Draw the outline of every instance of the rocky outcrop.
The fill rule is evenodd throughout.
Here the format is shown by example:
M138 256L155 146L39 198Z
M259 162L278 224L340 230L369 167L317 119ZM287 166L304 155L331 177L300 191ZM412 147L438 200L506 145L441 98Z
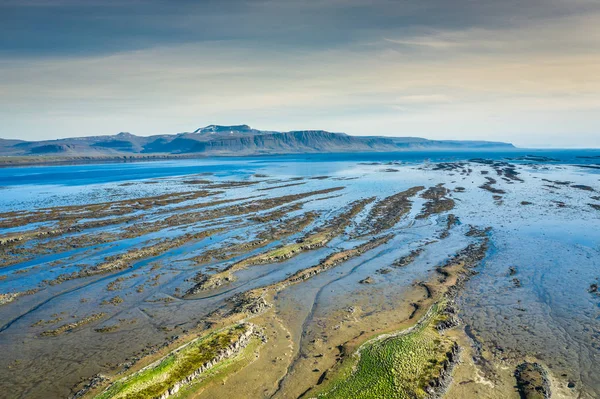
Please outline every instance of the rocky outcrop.
M397 267L403 267L408 265L414 261L424 250L423 248L419 248L414 250L413 250L407 255L400 258L396 260L392 263L392 266Z
M237 340L228 346L219 350L217 355L200 366L190 374L170 387L168 390L158 397L160 399L165 399L177 393L183 387L193 382L205 372L226 359L233 357L242 351L249 343L253 335L257 334L256 328L254 324L248 323L244 325L245 327L245 331L241 333Z
M377 202L373 207L363 222L361 222L357 229L359 236L370 234L377 234L383 231L391 228L395 225L410 211L412 204L411 198L426 187L420 186L416 186L409 189L385 198Z
M430 380L424 389L428 395L428 399L437 399L443 397L452 380L452 372L455 366L459 362L460 354L460 348L456 342L455 342L447 353L443 362L440 374L434 378Z
M451 191L444 187L443 184L438 184L437 186L431 187L424 192L421 197L428 200L424 205L420 214L415 217L418 219L423 219L428 217L433 214L443 213L452 210L455 206L455 201L447 196Z
M277 288L282 289L289 285L306 280L320 273L336 266L350 259L361 255L387 242L394 237L392 235L386 235L386 236L375 238L355 248L338 252L327 257L317 265L306 269L301 270L283 281Z
M37 289L32 289L25 291L15 292L0 294L0 305L4 305L12 302L18 298L22 296L35 294L35 293L39 292L40 289L35 288Z
M517 383L517 388L521 399L547 399L551 397L550 383L546 371L543 366L537 363L524 362L518 366L515 371L515 376Z
M232 309L227 314L237 314L244 313L248 315L256 315L265 312L271 306L265 299L262 295L258 295L253 291L242 293L234 295L229 301L233 304Z
M44 331L40 335L44 337L48 337L57 336L74 330L82 326L93 322L101 319L105 317L106 313L103 312L99 313L93 314L75 322L63 325L53 330Z

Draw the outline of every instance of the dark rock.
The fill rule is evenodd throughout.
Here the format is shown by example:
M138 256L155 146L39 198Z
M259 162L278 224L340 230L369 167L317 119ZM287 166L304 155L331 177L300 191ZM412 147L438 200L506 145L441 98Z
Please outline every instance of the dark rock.
M572 185L569 187L576 188L577 188L581 190L588 191L595 191L592 187L585 185Z
M515 287L519 288L521 287L521 283L519 279L517 278L513 278L512 282Z
M525 362L517 366L514 374L517 381L517 388L521 399L546 399L551 397L550 384L545 370L539 363L533 363Z

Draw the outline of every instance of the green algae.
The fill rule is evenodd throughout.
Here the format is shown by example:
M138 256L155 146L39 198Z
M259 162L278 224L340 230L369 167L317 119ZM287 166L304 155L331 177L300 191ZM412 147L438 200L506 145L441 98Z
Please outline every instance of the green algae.
M326 378L325 382L313 392L308 393L308 397L314 397L331 399L338 398L399 398L403 399L426 398L431 383L439 380L440 375L447 369L448 361L455 345L453 341L439 332L436 325L447 317L439 311L442 305L434 305L423 319L413 328L395 335L379 337L364 344L356 355L344 360L338 369L333 372L333 376Z
M178 392L168 399L181 399L196 398L199 391L211 383L217 383L238 372L256 359L255 354L263 342L258 338L253 338L245 349L241 353L234 357L226 359L204 373L203 377L194 381L190 384L184 387Z
M194 373L202 366L218 357L220 353L233 344L250 328L248 324L241 324L213 333L205 337L200 338L173 352L161 360L128 377L114 383L106 390L94 398L98 399L143 399L159 397L165 393L171 388ZM224 367L233 363L236 355L221 361L212 368L206 370L203 375L213 375Z

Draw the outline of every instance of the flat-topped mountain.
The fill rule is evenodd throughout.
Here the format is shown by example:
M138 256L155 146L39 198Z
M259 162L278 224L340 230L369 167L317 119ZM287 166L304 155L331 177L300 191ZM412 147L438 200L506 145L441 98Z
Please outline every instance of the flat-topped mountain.
M256 130L247 125L224 126L210 125L190 132L149 136L138 136L124 132L109 136L94 136L41 141L29 141L0 139L0 156L38 156L42 155L72 157L115 156L139 154L174 155L192 154L220 156L231 155L258 155L304 153L350 152L386 152L415 150L513 149L513 144L499 142L477 141L430 140L421 138L409 137L353 136L342 133L334 133L321 130L310 130L281 132Z

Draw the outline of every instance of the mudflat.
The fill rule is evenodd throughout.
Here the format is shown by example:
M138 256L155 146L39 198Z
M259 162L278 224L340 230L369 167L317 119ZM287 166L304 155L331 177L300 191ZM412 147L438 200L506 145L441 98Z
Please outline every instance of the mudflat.
M0 169L0 351L0 397L11 398L396 398L595 398L600 396L600 295L597 287L600 282L600 175L588 153L531 154L483 153L473 154L428 153L420 157L389 154L203 159L114 164L21 167Z

